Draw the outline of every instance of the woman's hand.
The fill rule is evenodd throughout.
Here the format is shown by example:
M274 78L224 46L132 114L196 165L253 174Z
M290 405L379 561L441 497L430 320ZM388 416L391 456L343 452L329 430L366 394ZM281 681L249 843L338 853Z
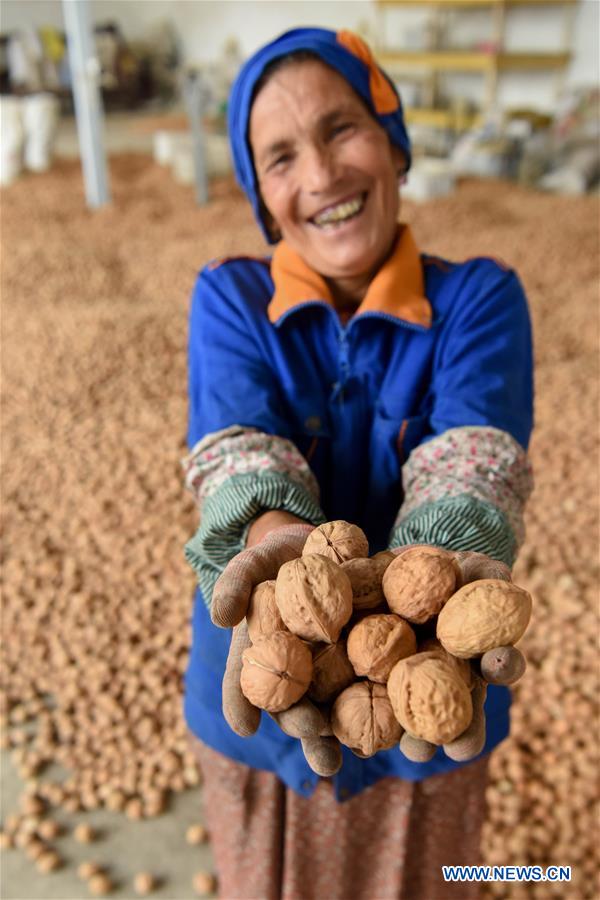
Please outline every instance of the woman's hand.
M213 622L222 627L234 627L222 688L222 702L225 719L234 732L244 737L254 734L260 725L261 710L253 705L241 691L242 652L251 645L245 617L251 592L258 583L276 578L279 569L284 563L301 555L305 540L314 527L298 521L265 531L265 526L276 520L266 518L274 513L267 513L254 524L247 543L257 542L232 559L215 585L211 611ZM327 714L304 697L287 710L271 716L285 733L300 740L307 761L312 770L325 778L334 774L341 768L342 756L339 743L332 735Z
M484 748L486 739L486 725L484 707L488 684L509 685L517 681L525 671L526 661L521 652L513 646L492 648L479 659L471 661L473 717L470 725L459 737L444 746L444 753L455 761L468 761L481 753ZM490 578L511 581L511 571L507 565L484 554L470 551L451 551L461 573L459 587L477 580ZM416 762L426 762L432 758L437 749L435 745L406 733L400 741L400 748L406 757ZM403 546L392 551L398 556L409 546Z
M313 771L324 777L332 776L341 768L342 756L339 742L332 735L328 715L315 705L307 697L303 697L289 709L271 716L288 736L300 739L306 760ZM251 645L245 619L234 627L222 688L222 700L224 717L233 731L243 737L248 737L256 732L260 724L261 710L253 705L242 692L240 681L243 651Z
M213 623L221 627L234 627L244 619L253 589L263 581L275 579L280 568L284 563L300 556L306 539L314 527L295 518L296 524L285 525L270 530L252 547L249 539L249 546L230 561L215 584L211 607L211 616Z

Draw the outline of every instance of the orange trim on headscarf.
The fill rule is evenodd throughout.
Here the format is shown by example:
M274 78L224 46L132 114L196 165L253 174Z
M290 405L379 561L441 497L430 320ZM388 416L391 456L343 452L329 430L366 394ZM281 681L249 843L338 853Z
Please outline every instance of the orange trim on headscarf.
M365 312L378 312L388 314L408 322L426 327L431 327L432 315L431 307L424 293L424 279L419 252L409 227L401 225L394 251L374 277L362 302L357 309L354 318ZM268 307L268 317L273 324L298 305L312 301L322 301L334 307L333 298L324 278L312 270L300 256L284 241L280 241L273 254L271 265L271 274L274 281L275 291Z
M377 114L382 115L395 112L399 107L399 99L385 76L376 63L368 46L359 36L349 30L343 30L337 33L337 41L356 57L366 64L369 69L369 88L373 104Z

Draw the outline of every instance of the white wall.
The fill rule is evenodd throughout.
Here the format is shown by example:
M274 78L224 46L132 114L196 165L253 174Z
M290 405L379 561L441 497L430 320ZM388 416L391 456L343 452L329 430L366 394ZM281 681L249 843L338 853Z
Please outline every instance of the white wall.
M97 22L116 21L128 39L140 39L156 23L168 19L175 23L187 62L200 63L217 59L226 40L236 36L244 54L249 54L263 43L287 28L302 25L357 29L367 27L373 34L377 33L377 10L372 0L90 0L93 21ZM581 0L577 6L573 39L573 59L564 79L567 85L599 84L600 79L599 64L600 0ZM507 21L507 49L560 49L563 8L544 7L510 9ZM529 74L526 79L517 73L507 73L502 76L499 96L501 105L527 105L551 110L554 103L555 76L539 73ZM62 28L62 0L3 0L0 4L0 28L5 32L19 27L49 24ZM471 10L452 13L452 39L459 45L468 41L475 35L485 37L490 18L489 10ZM426 13L420 10L390 9L379 22L390 44L400 42L412 25L418 24ZM477 76L458 76L447 77L448 84L464 95L479 99L482 92L482 79Z

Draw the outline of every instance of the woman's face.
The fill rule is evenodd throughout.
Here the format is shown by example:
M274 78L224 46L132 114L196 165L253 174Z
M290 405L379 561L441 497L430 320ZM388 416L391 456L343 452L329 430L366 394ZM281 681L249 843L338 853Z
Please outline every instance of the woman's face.
M320 61L304 61L278 70L259 93L253 105L250 120L250 140L263 201L282 237L317 273L332 279L359 278L375 271L387 255L395 238L399 209L398 173L404 162L402 152L391 144L385 131L370 114L355 92L341 76Z

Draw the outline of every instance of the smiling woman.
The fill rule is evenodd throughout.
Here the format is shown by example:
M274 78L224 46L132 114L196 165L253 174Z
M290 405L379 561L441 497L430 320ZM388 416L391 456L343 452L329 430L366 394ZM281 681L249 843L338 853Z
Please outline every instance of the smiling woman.
M190 417L185 478L201 509L200 528L185 550L199 580L193 618L194 636L186 682L185 712L204 774L204 796L223 898L466 899L477 896L477 884L444 884L441 865L478 863L488 753L508 735L509 689L491 684L486 695L486 744L475 761L454 762L439 749L427 762L412 762L397 748L359 759L330 736L327 710L308 706L295 726L310 737L302 742L259 713L240 693L241 653L248 643L245 615L255 585L274 578L282 564L299 556L313 527L326 520L342 519L359 525L368 537L370 554L415 543L437 545L477 561L479 578L496 571L499 559L511 566L523 538L523 509L532 485L526 450L532 427L532 341L527 303L516 273L487 258L457 263L419 252L409 227L400 222L399 178L412 162L399 96L362 41L350 33L297 28L262 48L244 65L233 88L229 108L230 137L236 173L268 242L276 245L271 258L214 261L198 276L190 317Z
M311 268L325 276L336 303L360 305L375 273L389 255L396 236L399 207L398 179L407 162L400 148L391 143L386 132L346 80L319 59L296 61L293 56L272 73L256 93L250 118L250 138L262 200L276 234L292 245Z

